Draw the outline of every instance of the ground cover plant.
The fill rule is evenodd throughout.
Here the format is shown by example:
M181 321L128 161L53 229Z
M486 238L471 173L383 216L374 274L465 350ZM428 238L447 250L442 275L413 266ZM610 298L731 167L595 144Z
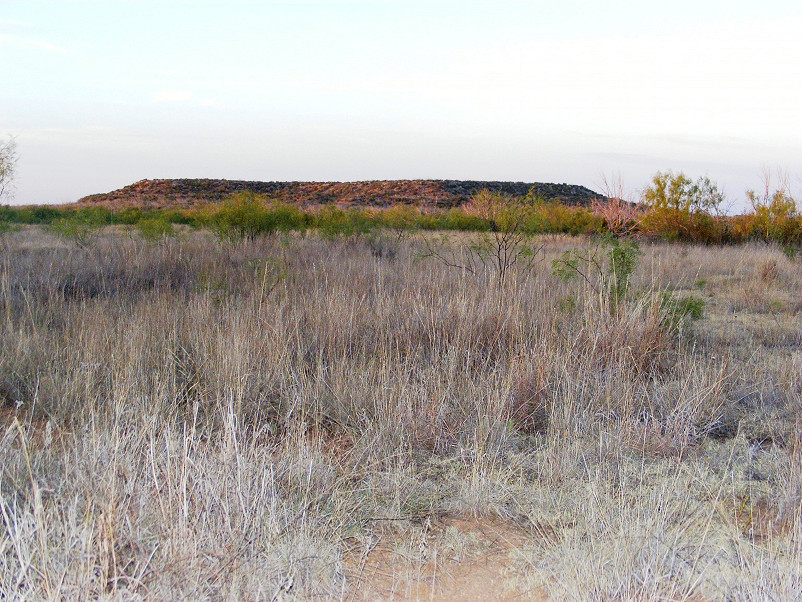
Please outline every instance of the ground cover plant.
M398 210L389 229L312 230L274 227L242 237L156 223L142 231L120 223L96 228L88 245L51 229L28 225L4 233L0 275L0 597L7 599L363 599L445 598L461 589L460 569L493 555L493 590L485 596L590 600L787 600L802 592L801 315L799 259L777 245L760 242L725 247L533 234L537 261L511 263L502 276L490 263L468 272L426 255L434 239L459 254L488 239L480 233L459 232L443 242L437 233L406 228L412 218Z

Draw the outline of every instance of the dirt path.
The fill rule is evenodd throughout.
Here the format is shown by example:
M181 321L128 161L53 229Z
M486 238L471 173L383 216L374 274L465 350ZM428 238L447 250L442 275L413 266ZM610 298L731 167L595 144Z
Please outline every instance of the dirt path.
M415 549L393 547L380 543L351 561L353 580L359 584L349 600L396 600L483 601L531 600L542 601L549 599L543 591L521 591L520 568L516 566L512 552L526 545L531 536L506 523L484 519L452 519L425 530Z

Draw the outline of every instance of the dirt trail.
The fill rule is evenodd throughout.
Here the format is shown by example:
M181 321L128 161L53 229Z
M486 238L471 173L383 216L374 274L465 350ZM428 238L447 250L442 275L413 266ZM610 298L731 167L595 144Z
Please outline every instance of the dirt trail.
M544 601L549 597L542 591L522 591L517 589L522 583L518 580L520 568L516 567L511 552L526 545L531 537L513 526L502 522L484 519L451 519L431 529L430 536L423 539L415 552L416 559L405 555L403 550L380 544L351 561L353 580L359 584L349 600L357 601L374 600L394 600L483 601L531 600ZM455 546L454 538L461 542Z

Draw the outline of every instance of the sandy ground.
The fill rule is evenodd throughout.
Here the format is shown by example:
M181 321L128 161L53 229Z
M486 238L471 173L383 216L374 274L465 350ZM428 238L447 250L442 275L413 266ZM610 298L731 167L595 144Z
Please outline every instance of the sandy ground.
M515 567L514 550L523 546L530 537L514 526L489 519L451 519L423 530L428 535L422 538L417 550L406 556L405 551L380 542L370 549L350 559L353 578L359 585L348 599L353 601L382 600L410 601L415 600L480 601L529 600L543 601L549 598L541 591L521 591L516 589L519 567ZM448 541L456 538L460 543L456 545Z

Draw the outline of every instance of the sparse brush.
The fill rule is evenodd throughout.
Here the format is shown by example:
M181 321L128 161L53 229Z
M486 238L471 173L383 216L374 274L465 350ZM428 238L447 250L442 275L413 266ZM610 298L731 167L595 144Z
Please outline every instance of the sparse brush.
M90 254L65 244L39 228L7 233L0 265L0 597L38 599L89 597L113 599L296 599L360 597L376 542L386 543L391 566L429 566L455 547L453 533L438 540L437 523L457 517L505 521L522 532L503 577L520 594L576 599L782 597L798 589L800 558L799 424L800 364L797 314L766 315L741 302L744 286L765 287L757 265L777 249L635 246L564 237L537 238L546 262L512 267L504 279L472 276L436 261L419 262L423 233L392 239L393 259L366 235L307 236L294 232L221 245L209 232L188 232L153 245L112 230L98 231ZM800 275L779 265L771 294L791 296L801 286ZM560 280L544 266L555 261L587 276Z
M638 258L641 253L638 244L633 240L621 240L609 235L598 238L595 245L589 248L581 247L566 251L558 258L552 261L552 272L562 280L580 279L599 296L600 303L606 304L611 312L615 312L627 299L631 277L637 265Z

